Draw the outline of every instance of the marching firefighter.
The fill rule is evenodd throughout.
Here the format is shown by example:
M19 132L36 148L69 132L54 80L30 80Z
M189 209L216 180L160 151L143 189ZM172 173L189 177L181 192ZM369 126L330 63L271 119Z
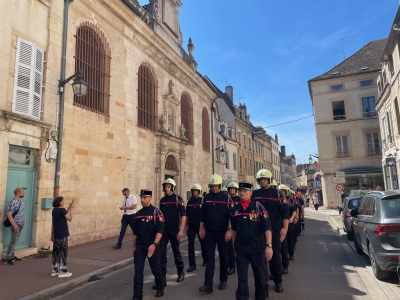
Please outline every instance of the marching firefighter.
M199 235L200 220L201 214L201 208L203 199L201 198L202 192L202 188L199 184L195 184L191 189L192 197L188 200L186 208L186 218L188 226L187 227L188 245L189 267L186 272L192 272L196 269L195 246L195 238L197 234L200 242L201 250L203 261L203 266L205 266L206 256L205 250L204 241Z
M300 206L299 209L299 225L298 223L299 228L299 232L301 232L301 230L305 230L304 211L305 207L305 203L300 191L296 193L296 199L297 197Z
M219 289L222 290L226 289L228 276L227 274L228 268L227 247L227 243L231 238L231 230L229 217L230 207L229 196L221 192L222 182L222 177L217 174L213 174L209 180L209 184L210 192L204 197L203 201L200 225L199 233L201 238L204 238L207 258L206 265L204 285L198 289L199 291L209 293L213 292L213 281L215 266L215 249L216 245L218 248L220 264L220 280Z
M152 191L148 190L141 190L140 194L141 202L143 208L137 212L134 218L132 245L132 250L134 258L134 267L135 273L134 275L133 300L143 300L144 264L147 256L148 258L151 270L155 279L156 291L157 289L156 297L162 297L164 294L164 280L162 274L160 263L160 251L159 244L164 232L164 220L162 212L151 204L152 198Z
M165 232L162 237L160 244L160 251L161 253L160 260L162 272L164 279L164 284L166 287L167 259L167 244L170 242L174 257L178 275L177 282L183 282L185 277L184 268L184 263L181 254L179 241L183 236L186 225L186 211L184 205L183 199L179 196L175 194L176 184L173 179L168 178L162 185L165 196L160 199L160 209L165 218ZM152 289L156 289L155 284ZM181 218L181 225L179 224Z
M250 297L248 283L248 266L251 265L253 272L255 283L255 300L262 300L267 299L269 293L266 287L263 264L265 260L269 261L273 257L272 242L271 223L265 208L257 201L251 201L252 190L251 192L252 184L245 182L240 182L239 187L240 203L235 205L231 211L232 238L236 254L236 261L238 276L238 286L236 292L236 300L248 300Z
M231 207L232 207L240 202L240 197L237 195L239 186L236 182L231 182L227 185L227 189L232 201L231 203ZM228 275L231 275L235 273L235 253L233 247L232 240L228 242L228 267L229 265L228 271Z
M228 189L225 187L224 186L221 190L221 192L225 193L223 194L228 194Z
M273 276L275 284L275 290L280 293L283 292L282 277L282 266L281 243L285 238L288 230L289 214L288 206L281 202L281 197L279 193L276 189L269 187L273 179L272 173L268 170L262 168L257 174L256 178L261 188L253 192L252 199L254 201L259 201L264 206L268 213L272 226L272 245L274 254L270 262L271 273ZM265 270L266 278L268 278L268 266L265 262Z
M288 232L286 237L281 246L282 254L282 259L283 273L284 275L288 274L288 270L290 257L294 255L293 250L293 237L294 233L293 220L296 215L296 210L293 204L293 200L289 194L290 189L286 184L281 184L278 188L280 193L281 193L283 198L286 198L286 202L288 206L289 210L289 219Z

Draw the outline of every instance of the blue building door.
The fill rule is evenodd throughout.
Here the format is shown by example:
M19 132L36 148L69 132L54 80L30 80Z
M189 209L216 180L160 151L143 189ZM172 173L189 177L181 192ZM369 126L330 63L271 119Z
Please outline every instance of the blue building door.
M29 247L31 245L32 235L32 230L34 210L35 192L36 173L33 169L34 155L34 150L26 148L14 146L10 146L8 162L7 180L6 189L6 195L4 211L6 217L8 205L13 198L15 188L20 187L25 190L25 195L22 200L24 203L24 211L25 225L21 232L16 248L17 249L21 249ZM8 245L10 241L10 228L5 228L3 225L3 235L2 239L3 247L3 251L7 251Z

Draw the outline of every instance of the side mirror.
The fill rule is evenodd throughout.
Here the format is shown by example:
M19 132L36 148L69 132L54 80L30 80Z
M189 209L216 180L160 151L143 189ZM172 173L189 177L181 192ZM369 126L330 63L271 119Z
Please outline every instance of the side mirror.
M356 218L357 217L359 213L358 209L354 208L351 212L352 213L350 213L352 217Z

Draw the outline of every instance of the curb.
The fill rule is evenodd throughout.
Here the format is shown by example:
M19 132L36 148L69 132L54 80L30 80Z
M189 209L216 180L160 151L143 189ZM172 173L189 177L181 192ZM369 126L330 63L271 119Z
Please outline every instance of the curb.
M54 298L55 295L59 296L74 289L87 283L90 277L96 275L100 277L112 272L122 269L130 265L133 265L133 257L112 264L108 266L102 268L91 272L76 278L63 283L58 284L52 287L42 290L18 299L23 300L45 300ZM187 242L187 236L181 240L181 245ZM172 248L169 243L167 249Z

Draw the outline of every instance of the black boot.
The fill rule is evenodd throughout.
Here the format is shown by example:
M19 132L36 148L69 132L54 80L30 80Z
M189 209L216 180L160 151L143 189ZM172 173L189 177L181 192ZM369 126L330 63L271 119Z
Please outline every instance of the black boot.
M229 268L227 275L228 274L229 275L233 275L235 272L235 268Z
M269 297L269 292L268 287L265 293L265 299L268 299Z
M143 300L143 298L141 297L137 297L133 296L132 300Z
M187 270L187 272L192 272L197 269L195 265L194 266L190 266Z
M164 289L158 289L156 295L156 297L162 297L164 294Z
M274 278L274 277L271 273L269 276L269 280L272 280L273 282Z
M282 282L278 282L280 283L275 283L275 288L276 292L281 293L283 292L283 287Z
M288 267L284 267L282 273L283 275L287 275L288 273Z
M183 282L185 278L185 274L184 271L182 271L178 273L178 280L177 278L176 282Z
M294 261L294 255L290 255L289 258L289 260Z
M202 266L205 267L206 266L206 262L204 260Z
M167 286L166 275L163 275L164 288L165 287ZM156 285L155 283L152 287L153 290L158 290Z
M211 293L213 292L213 287L211 286L205 285L199 288L199 290L200 292Z
M220 282L219 286L219 290L223 290L226 289L227 285L227 281L222 281L224 282Z

